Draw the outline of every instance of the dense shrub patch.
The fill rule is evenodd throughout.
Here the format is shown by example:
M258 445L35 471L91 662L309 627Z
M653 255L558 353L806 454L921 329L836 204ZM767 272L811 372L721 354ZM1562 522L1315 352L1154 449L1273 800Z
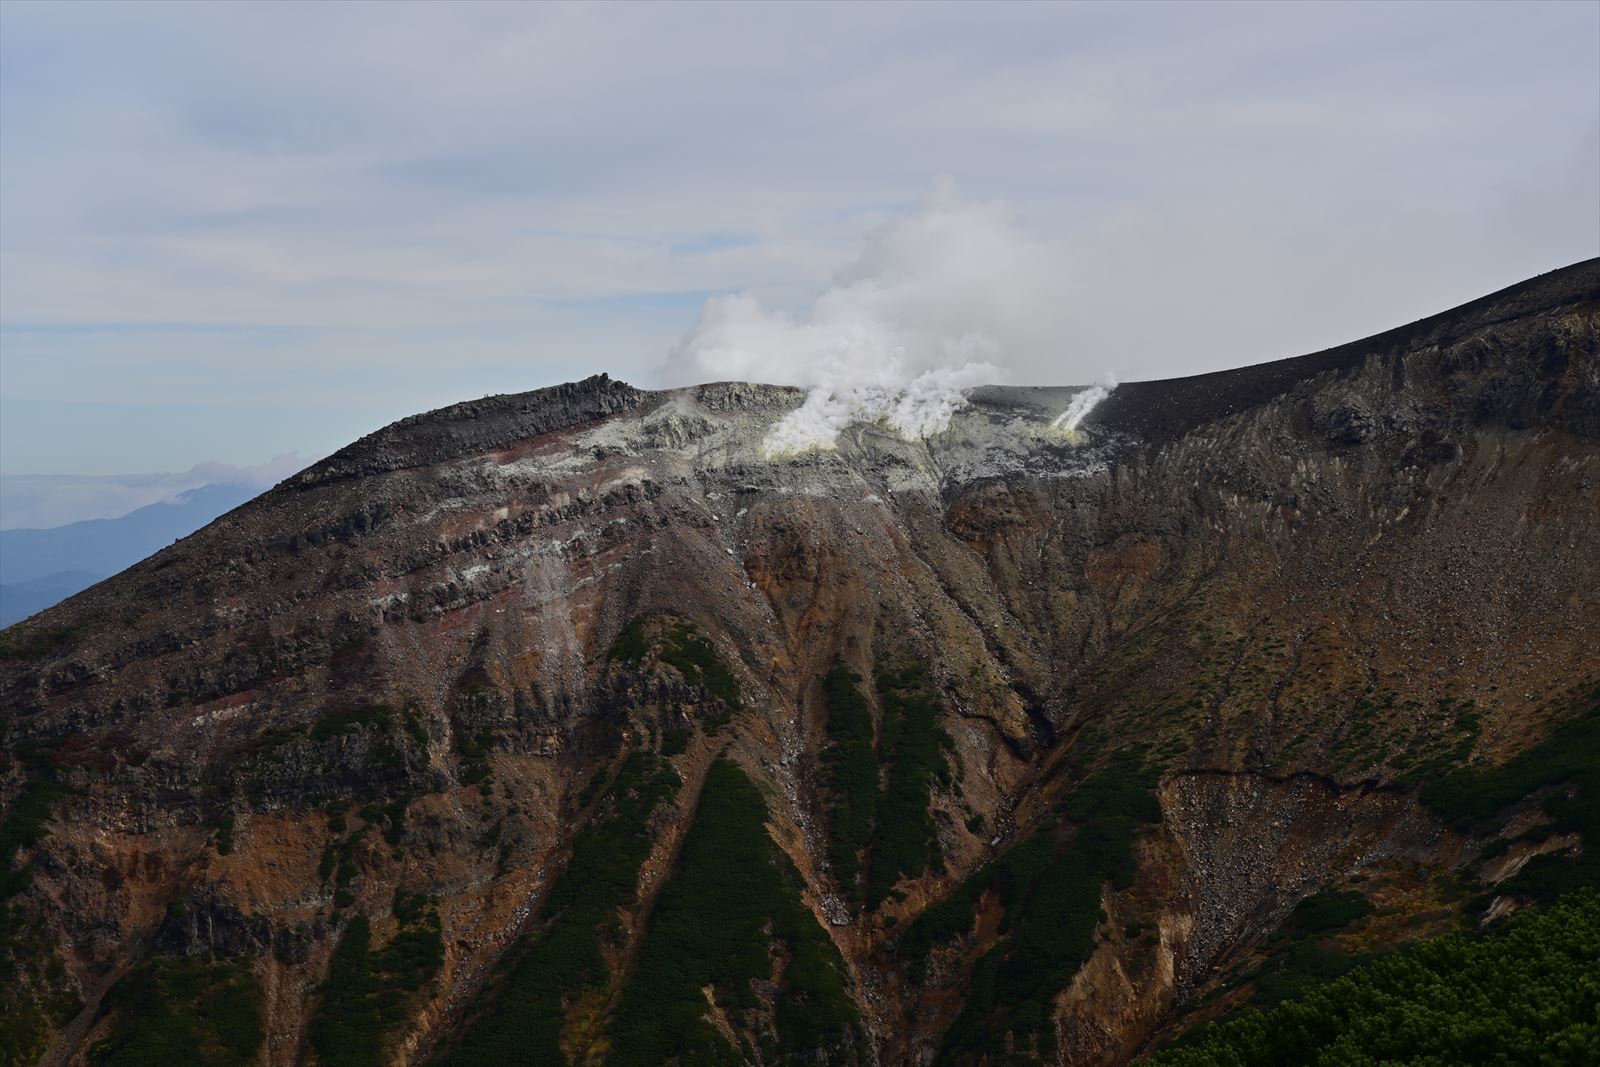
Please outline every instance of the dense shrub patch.
M36 746L19 746L17 752L23 773L23 782L0 825L0 903L25 890L32 880L26 867L14 868L14 862L19 851L30 847L46 836L46 828L54 803L67 793L65 789L54 781L50 767L48 751Z
M1354 891L1322 890L1303 899L1291 914L1285 925L1289 931L1310 934L1322 934L1341 928L1373 911L1373 906L1361 893Z
M1362 963L1362 958L1327 949L1316 943L1302 940L1292 942L1284 949L1271 957L1247 975L1253 986L1250 1004L1268 1007L1303 994L1309 990L1348 973Z
M704 688L712 697L722 702L729 711L738 711L742 705L737 679L709 640L698 634L692 625L687 623L675 623L663 637L660 653L662 662L678 669L688 684Z
M927 957L932 948L970 932L975 922L977 908L984 893L994 888L999 894L1002 907L1009 909L1018 904L1054 858L1056 843L1054 834L1047 832L1030 835L999 858L970 875L948 896L923 912L908 927L898 942L898 955L905 961L910 979L918 984L926 978Z
M197 958L181 959L156 958L140 965L116 983L101 1001L100 1014L116 1013L109 1035L90 1050L89 1062L106 1067L165 1067L202 1064L229 1067L252 1063L264 1037L263 995L260 983L242 962L213 962Z
M828 856L831 869L847 896L858 897L862 850L868 846L879 782L879 766L874 747L874 728L870 708L859 687L860 677L842 664L825 677L828 746L823 753L823 783L828 809Z
M829 938L800 900L800 876L766 831L767 808L758 790L734 764L720 759L711 766L695 820L687 834L676 869L660 895L642 947L637 971L624 991L610 1026L614 1044L606 1062L614 1067L655 1067L678 1057L685 1064L738 1064L754 1058L751 1049L734 1050L706 1017L710 1006L702 989L711 988L716 1005L740 1032L760 1034L760 1058L768 1062L789 1058L834 1063L858 1062L865 1057L856 1009L845 991L842 961ZM777 979L772 1005L764 1004L755 983ZM772 1009L772 1025L763 1025L763 1010Z
M1515 919L1503 933L1476 941L1457 933L1419 943L1369 964L1265 1013L1258 1012L1201 1030L1193 1044L1161 1051L1151 1062L1168 1067L1240 1067L1374 1063L1457 1064L1589 1064L1600 1060L1600 898L1586 889L1542 912Z
M1578 858L1556 855L1536 857L1501 888L1530 893L1545 902L1580 887L1600 885L1600 707L1595 707L1561 725L1547 741L1524 751L1498 767L1467 767L1423 786L1421 800L1444 819L1464 829L1491 816L1543 787L1572 786L1571 791L1559 791L1545 801L1545 809L1554 822L1549 832L1578 832L1585 842Z
M732 714L743 707L737 677L718 653L714 644L688 622L674 622L653 637L649 634L646 617L640 616L629 621L615 639L608 654L608 660L632 668L642 667L654 648L660 663L676 668L687 684L704 689L708 695L720 704L720 709L707 709L702 719L711 730L726 724Z
M1370 957L1349 954L1331 946L1327 938L1374 912L1373 905L1358 891L1324 889L1302 900L1282 925L1267 939L1267 955L1257 964L1242 973L1228 988L1251 983L1250 1006L1269 1007L1303 994L1349 972Z
M388 1061L387 1033L404 1018L409 997L429 983L444 958L437 912L423 914L416 914L382 950L372 951L370 922L364 914L353 917L333 956L330 971L308 1028L318 1067L375 1067Z
M539 926L508 968L487 988L458 1043L436 1061L451 1067L566 1063L560 1043L565 1013L571 1001L587 990L605 987L609 979L601 941L618 933L618 910L635 902L639 871L651 848L650 820L657 807L675 796L680 785L676 772L647 753L630 753L606 799L606 808L574 843L573 853L542 903Z
M945 753L954 746L949 736L937 725L941 708L925 669L918 666L880 673L877 686L882 712L881 754L889 769L883 792L878 801L867 876L866 899L868 907L875 909L889 896L900 879L919 876L928 870L943 872L943 861L928 804L935 781L948 783L950 771Z
M367 725L387 726L393 720L394 710L383 703L334 712L319 719L311 726L310 737L314 742L348 735Z
M23 779L0 824L0 1065L34 1063L42 1053L50 1027L61 1025L82 1007L67 983L63 965L55 952L55 939L36 911L21 895L32 882L31 866L16 866L21 854L46 837L54 803L69 791L54 780L49 747L23 742L13 751Z
M1051 1055L1055 1042L1050 1003L1093 952L1095 931L1102 917L1101 892L1106 882L1125 889L1134 877L1132 842L1139 825L1160 820L1160 810L1151 792L1156 774L1146 769L1139 753L1125 753L1069 794L1057 809L1078 824L1074 833L1061 824L1042 826L996 861L970 876L949 898L920 915L902 937L899 948L912 981L922 981L930 948L969 932L983 894L995 890L1004 913L1000 941L977 963L966 1005L945 1036L945 1057L954 1062L974 1062L1010 1047L1018 1055Z

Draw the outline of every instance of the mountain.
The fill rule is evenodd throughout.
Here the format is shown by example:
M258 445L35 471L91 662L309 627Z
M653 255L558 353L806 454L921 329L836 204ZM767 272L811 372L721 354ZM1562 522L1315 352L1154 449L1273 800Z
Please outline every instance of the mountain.
M42 577L19 582L0 584L0 627L9 626L51 606L103 579L105 575L76 570L53 572Z
M1275 1003L1398 945L1540 906L1600 880L1600 656L1590 635L1600 596L1600 259L1542 276L1424 321L1323 353L1218 374L1119 386L1072 435L1051 428L1078 388L981 388L938 436L909 441L873 424L850 427L834 449L770 459L761 439L803 393L744 382L647 392L607 378L459 404L380 429L122 573L0 634L6 775L3 1053L13 1062L422 1063L1124 1063L1242 1005Z
M83 520L50 529L0 529L0 625L10 625L107 576L121 571L257 495L258 490L240 485L205 485L179 494L174 500L144 506L118 518Z

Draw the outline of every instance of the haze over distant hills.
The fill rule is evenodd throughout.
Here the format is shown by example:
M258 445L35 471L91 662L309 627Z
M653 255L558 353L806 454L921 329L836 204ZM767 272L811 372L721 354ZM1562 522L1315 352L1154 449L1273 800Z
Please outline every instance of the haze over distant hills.
M291 451L256 465L242 466L217 462L198 463L186 471L125 474L0 474L0 627L15 623L127 567L196 530L312 462L306 457Z
M153 503L116 518L86 520L44 529L25 528L0 530L0 626L9 626L149 556L257 495L259 487L233 484L205 485L179 493L175 500Z

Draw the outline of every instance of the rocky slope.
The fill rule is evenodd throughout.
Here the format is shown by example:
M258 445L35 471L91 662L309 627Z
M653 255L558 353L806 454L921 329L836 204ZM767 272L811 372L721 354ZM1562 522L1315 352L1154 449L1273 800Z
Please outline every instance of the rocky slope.
M1537 763L1552 737L1600 710L1600 261L1588 261L1392 332L1316 355L1194 378L1120 386L1072 436L1050 429L1074 388L982 388L939 436L910 442L872 424L852 427L833 450L770 459L762 435L803 398L797 390L732 382L654 393L600 377L417 415L367 437L131 569L0 635L5 771L4 1054L9 1062L425 1063L567 1062L1120 1063L1251 996L1314 934L1323 954L1368 952L1537 898L1527 870L1587 870L1584 838L1544 798L1582 794L1569 775L1535 780L1495 810L1463 819L1421 795L1428 783ZM1326 902L1344 921L1307 924Z

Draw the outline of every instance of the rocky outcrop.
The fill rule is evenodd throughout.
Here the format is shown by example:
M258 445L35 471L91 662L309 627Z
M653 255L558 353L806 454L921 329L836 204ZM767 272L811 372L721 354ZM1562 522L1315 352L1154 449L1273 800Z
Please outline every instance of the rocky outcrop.
M286 486L302 489L337 481L426 466L503 447L581 425L636 408L650 399L648 394L601 374L580 381L520 394L491 396L403 419L357 441L285 482Z

